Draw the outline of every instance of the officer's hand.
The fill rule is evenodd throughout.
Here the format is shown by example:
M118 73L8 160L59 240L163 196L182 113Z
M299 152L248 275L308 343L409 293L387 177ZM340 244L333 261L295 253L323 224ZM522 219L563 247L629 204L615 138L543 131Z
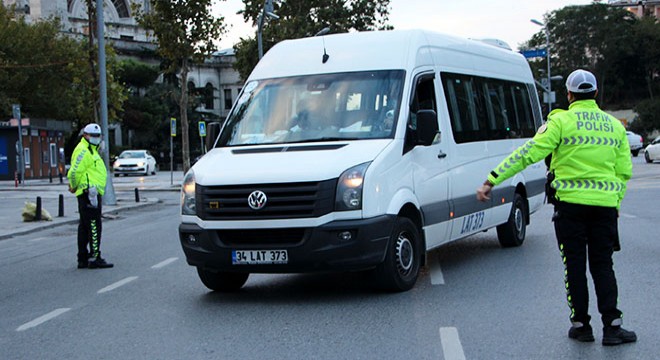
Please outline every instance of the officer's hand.
M492 188L492 186L488 184L482 184L477 190L477 200L480 201L484 202L488 200L490 200L490 195Z
M77 189L73 188L69 185L69 189L68 189L70 193L74 193L77 191L75 190Z

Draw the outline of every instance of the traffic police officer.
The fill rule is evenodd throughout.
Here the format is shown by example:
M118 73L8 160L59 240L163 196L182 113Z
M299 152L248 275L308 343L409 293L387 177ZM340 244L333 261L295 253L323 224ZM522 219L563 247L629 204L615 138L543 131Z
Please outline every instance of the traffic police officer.
M111 268L113 264L108 263L101 257L100 246L102 227L101 221L102 209L102 195L104 194L107 177L106 166L98 151L101 140L101 127L97 124L87 124L83 130L83 137L73 151L71 167L67 175L69 182L69 191L75 194L77 198L80 220L78 228L78 268Z
M547 123L539 128L535 137L516 150L490 173L486 181L477 191L477 199L481 201L489 200L491 188L551 154L549 172L555 176L549 187L555 192L555 211L553 218L557 240L565 267L565 283L572 324L568 334L569 338L584 342L594 341L588 310L588 287L586 275L587 257L594 284L603 326L602 345L615 345L636 341L636 333L621 328L623 314L617 307L618 290L611 256L618 241L618 210L626 191L626 184L632 174L632 166L626 132L619 120L600 110L595 100L597 93L597 83L594 74L584 70L574 70L566 80L567 94L570 105L567 111L557 111L549 114Z

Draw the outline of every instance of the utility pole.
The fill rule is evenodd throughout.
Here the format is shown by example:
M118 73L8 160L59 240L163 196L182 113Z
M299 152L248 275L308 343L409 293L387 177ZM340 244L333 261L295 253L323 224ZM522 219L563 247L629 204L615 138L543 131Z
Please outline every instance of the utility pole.
M109 161L109 148L107 92L107 84L105 48L104 29L103 6L103 0L97 0L96 4L97 24L97 37L98 51L99 73L100 114L102 122L101 126L105 144L102 154L106 166L107 174L106 188L103 198L105 205L116 205L116 200Z
M531 19L530 21L535 24L543 27L546 39L546 51L547 71L546 76L547 74L547 81L546 98L548 106L548 114L552 109L552 104L555 100L554 98L554 94L552 91L551 78L552 78L551 74L550 53L550 41L549 32L547 24L535 19Z
M17 165L18 169L17 170L19 174L19 182L23 185L24 177L24 153L22 141L22 124L20 108L20 104L12 104L13 115L16 120L17 118L18 130L18 147L17 145L18 158L19 160Z
M273 0L265 0L263 9L262 13L259 17L258 22L257 38L258 46L258 51L259 58L260 60L263 56L262 31L264 23L266 18L271 18L276 20L280 18L278 15L274 14Z

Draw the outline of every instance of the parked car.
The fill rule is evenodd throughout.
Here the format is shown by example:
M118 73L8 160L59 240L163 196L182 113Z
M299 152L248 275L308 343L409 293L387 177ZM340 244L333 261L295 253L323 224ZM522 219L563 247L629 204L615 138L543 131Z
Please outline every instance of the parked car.
M150 174L156 174L156 170L157 166L155 158L146 150L124 150L113 164L114 176L117 177L121 174L127 175L130 174L141 174L147 176Z
M645 159L647 163L652 163L653 161L660 160L660 136L659 136L646 147L645 152Z
M638 155L640 151L643 147L643 140L642 136L631 131L626 131L627 136L630 147L631 153L634 157L638 156Z

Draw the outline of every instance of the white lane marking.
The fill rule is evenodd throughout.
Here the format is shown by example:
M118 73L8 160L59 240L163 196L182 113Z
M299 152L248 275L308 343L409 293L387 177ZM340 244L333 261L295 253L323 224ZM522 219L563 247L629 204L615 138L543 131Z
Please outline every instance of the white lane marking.
M443 350L444 360L466 360L461 343L459 338L457 329L454 327L441 327L439 331Z
M47 239L49 238L44 237L40 237L38 238L37 238L29 240L29 242L37 242L42 241Z
M434 285L442 285L445 283L443 274L442 272L437 254L433 254L430 258L430 262L429 266L430 270L431 284Z
M96 292L99 294L107 292L115 289L135 280L139 277L136 276L131 276L103 288Z
M171 257L173 258L169 258L159 263L152 266L151 267L152 269L156 269L161 268L170 264L179 259L177 258L179 257Z
M20 326L15 330L20 332L39 325L56 317L72 309L69 308L60 308L53 311L35 319Z
M621 218L622 217L629 218L637 218L637 216L629 214L624 213L620 213Z

